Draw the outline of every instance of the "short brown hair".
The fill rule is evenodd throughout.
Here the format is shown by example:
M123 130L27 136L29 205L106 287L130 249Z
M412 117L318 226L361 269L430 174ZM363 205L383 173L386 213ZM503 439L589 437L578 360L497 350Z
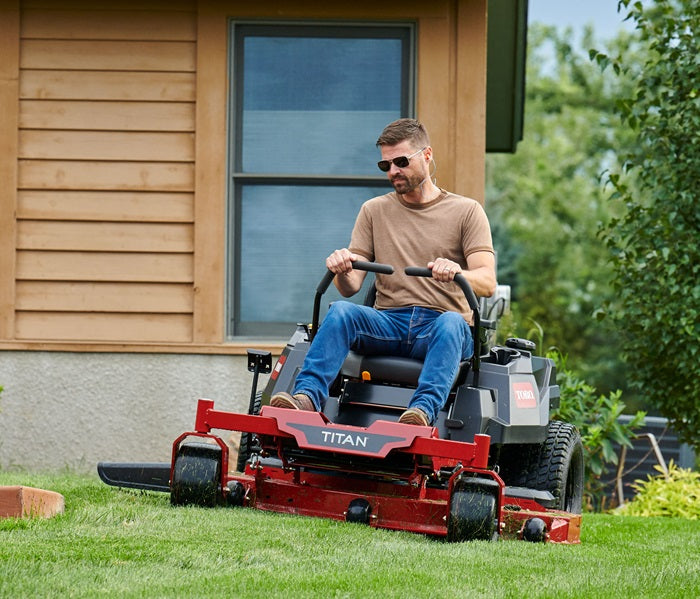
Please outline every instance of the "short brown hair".
M386 126L379 137L376 143L378 147L386 145L395 145L407 140L413 143L416 148L422 148L430 145L429 137L425 128L420 122L415 119L409 118L403 118L394 121Z

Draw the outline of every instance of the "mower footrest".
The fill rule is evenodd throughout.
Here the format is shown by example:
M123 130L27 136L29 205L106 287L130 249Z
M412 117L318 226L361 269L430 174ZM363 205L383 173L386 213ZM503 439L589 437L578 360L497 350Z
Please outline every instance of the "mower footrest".
M544 507L549 509L554 507L556 500L551 492L523 487L506 486L505 491L506 498L511 497L521 499L527 499L535 501Z

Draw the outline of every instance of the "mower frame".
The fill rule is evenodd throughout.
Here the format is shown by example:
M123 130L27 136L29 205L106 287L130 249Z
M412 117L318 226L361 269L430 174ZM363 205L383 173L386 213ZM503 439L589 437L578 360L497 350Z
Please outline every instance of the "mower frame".
M454 541L521 539L534 542L580 543L580 504L565 512L562 485L571 486L567 472L557 472L553 482L536 453L550 459L576 461L574 486L582 486L582 458L578 433L570 424L549 422L549 409L559 399L552 360L533 356L534 344L524 339L509 340L506 348L482 348L481 327L490 325L480 319L478 301L464 276L455 276L474 314L474 356L456 382L446 405L433 427L398 424L398 416L411 399L413 379L422 364L353 357L349 374L342 369L322 412L282 409L269 406L270 395L279 390L292 391L295 378L319 324L320 300L335 276L329 270L317 287L311 325L299 325L273 368L270 351L248 350L248 370L254 374L247 414L218 410L211 399L198 399L194 428L173 441L170 464L98 464L98 473L110 485L169 491L172 505L233 506L361 523L377 528L404 530ZM242 432L237 468L229 468L229 445L221 438L221 430ZM354 268L391 275L393 267L357 261ZM432 276L429 269L410 267L405 270L408 276ZM258 392L258 375L271 373L264 391ZM545 471L545 481L531 479L531 470ZM166 470L170 474L167 487L162 483Z

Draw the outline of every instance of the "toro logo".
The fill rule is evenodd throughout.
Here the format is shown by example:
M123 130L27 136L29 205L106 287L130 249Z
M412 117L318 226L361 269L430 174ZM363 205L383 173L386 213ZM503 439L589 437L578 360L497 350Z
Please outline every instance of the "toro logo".
M512 383L513 394L515 398L516 406L523 409L533 408L537 407L537 398L531 383L528 382Z

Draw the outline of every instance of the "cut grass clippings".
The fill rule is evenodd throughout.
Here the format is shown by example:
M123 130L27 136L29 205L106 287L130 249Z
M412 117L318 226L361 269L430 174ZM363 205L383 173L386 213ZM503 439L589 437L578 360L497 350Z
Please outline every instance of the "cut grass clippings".
M62 492L66 501L65 514L49 519L0 519L0 597L235 597L502 597L686 597L700 594L700 520L584 515L581 545L570 546L513 541L452 544L415 534L382 530L330 520L266 513L250 509L170 507L168 494L121 490L105 486L95 476L30 474L25 472L0 472L0 485L26 485Z

